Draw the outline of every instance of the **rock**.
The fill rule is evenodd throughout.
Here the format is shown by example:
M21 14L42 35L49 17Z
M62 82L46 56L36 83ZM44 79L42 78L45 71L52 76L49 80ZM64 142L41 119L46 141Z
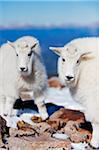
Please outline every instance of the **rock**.
M24 134L28 135L31 134L37 136L47 133L45 134L50 135L50 138L52 133L53 133L54 129L46 122L36 123L33 125L32 126L28 124L23 121L20 121L16 124L18 125L18 129L12 129L11 127L10 132L11 137L12 135L16 136L16 135L20 136L20 134L26 135Z
M76 121L78 124L83 123L84 123L85 119L84 114L80 112L81 111L67 109L61 108L61 109L57 111L53 114L51 116L49 120L48 119L48 123L52 126L56 128L58 126L65 126L66 124L69 120L74 121Z
M57 133L63 133L69 136L70 140L73 142L77 143L87 141L85 142L90 142L91 138L92 138L92 134L91 133L89 129L89 131L81 128L79 127L81 123L84 123L85 121L85 119L84 114L78 111L72 110L70 110L62 108L63 109L61 109L53 114L47 122L55 129L57 129L55 130L59 132Z
M58 129L60 126L59 119L58 121L54 120L56 121L52 120L48 119L50 120L47 120L47 123L53 128L51 129L57 130L58 130Z
M5 135L7 131L6 123L5 119L3 119L0 115L0 148L3 144L4 146L3 142Z
M61 109L54 113L50 118L50 120L51 120L55 119L53 120L57 119L64 120L66 122L70 120L75 121L79 121L79 123L86 121L85 120L84 114L79 111L75 110L65 109L66 108L61 108Z
M64 129L64 133L66 133L69 137L73 134L75 134L78 130L79 127L76 121L68 121L66 125L65 125L63 129Z
M24 130L25 131L34 129L31 127L33 126L23 121L18 121L17 124L18 129Z
M34 137L38 136L38 133L34 130L30 130L28 129L24 131L25 130L19 130L14 128L10 128L9 135L10 133L10 137L21 137L26 136L26 137L30 136L34 136Z
M48 83L49 87L58 88L63 88L63 87L59 81L59 78L57 77L52 77L48 79Z
M39 120L39 118L36 118L32 117L33 122L35 120L36 120L34 124L32 125L30 125L26 123L23 121L19 121L17 125L18 127L18 129L10 129L10 137L8 141L8 146L10 150L33 150L63 150L61 149L67 150L71 150L71 142L77 143L84 142L90 142L91 138L91 132L87 130L80 127L80 124L83 123L83 124L85 123L85 119L84 114L78 111L77 111L63 108L59 110L52 115L51 115L49 119L45 121ZM59 135L62 135L57 137L59 137L57 140L56 136ZM67 138L64 139L65 135L67 135ZM89 146L88 149L90 149L91 150ZM64 133L64 136L61 136L63 135Z
M39 123L43 121L41 117L36 116L32 116L31 120L35 123Z
M24 150L22 149L27 150L50 150L54 149L58 148L56 149L64 148L70 150L71 150L70 140L69 142L69 140L63 141L64 140L59 140L49 137L48 137L44 135L41 136L36 138L31 137L25 138L24 137L20 138L15 138L17 137L13 138L9 138L9 149L12 150L16 150L20 149L18 150Z
M81 136L82 136L84 142L85 141L89 143L90 142L92 137L92 133L90 131L82 129L79 129L78 131Z
M44 134L45 132L50 134L50 137L52 132L51 131L55 130L53 129L52 128L48 123L44 122L40 123L39 123L34 127L39 134Z

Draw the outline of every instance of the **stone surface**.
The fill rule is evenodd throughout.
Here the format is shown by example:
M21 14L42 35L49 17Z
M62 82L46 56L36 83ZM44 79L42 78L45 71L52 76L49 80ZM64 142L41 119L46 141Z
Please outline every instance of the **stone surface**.
M51 150L71 150L71 142L77 143L87 141L88 143L91 139L91 132L85 129L83 129L79 127L81 123L85 123L85 119L83 113L77 111L65 109L61 109L56 112L47 120L42 122L36 123L33 125L32 126L28 124L23 121L22 122L18 122L18 129L10 129L10 136L8 140L8 146L10 150ZM63 133L67 135L68 135L69 138L62 140L64 139L57 139L53 137L53 133L54 135L56 133ZM93 148L88 147L87 150L91 150ZM33 117L32 119L34 119Z
M87 130L79 128L79 122L75 121L68 121L66 125L63 129L64 133L68 135L69 136L71 141L77 143L87 141L85 142L90 142L90 141L92 137L91 131L90 133L88 130Z
M35 123L39 123L43 121L41 117L35 116L34 116L30 119Z
M72 110L61 108L60 110L55 112L50 118L48 121L49 124L55 128L57 128L59 125L61 127L66 125L67 122L71 120L72 121L74 121L78 123L76 124L84 123L85 119L84 114L78 111L74 110Z
M9 149L12 150L19 150L17 149L24 150L22 149L27 150L45 150L53 148L65 148L69 150L71 149L70 141L68 139L67 141L59 140L49 137L48 137L44 135L41 136L37 137L39 138L32 138L34 137L29 138L25 137L19 138L14 137L16 138L9 138Z
M0 148L3 144L3 141L6 133L7 131L6 123L5 119L3 119L0 115Z

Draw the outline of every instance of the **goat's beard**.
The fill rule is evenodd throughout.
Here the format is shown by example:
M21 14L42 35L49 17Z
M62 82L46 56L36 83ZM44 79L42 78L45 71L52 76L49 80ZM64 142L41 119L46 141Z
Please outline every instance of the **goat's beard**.
M70 82L65 81L66 84L68 88L71 88L76 86L77 80L75 77L74 81L70 81Z
M26 77L30 75L31 74L28 70L27 72L20 72L21 76Z

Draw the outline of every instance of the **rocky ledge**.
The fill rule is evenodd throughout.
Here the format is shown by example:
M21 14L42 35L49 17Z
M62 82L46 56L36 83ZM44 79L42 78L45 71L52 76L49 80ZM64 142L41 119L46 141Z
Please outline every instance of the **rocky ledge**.
M33 125L30 125L23 121L19 121L17 124L18 129L10 128L9 129L9 133L8 130L6 127L6 123L4 119L2 118L0 118L0 139L1 146L0 150L6 149L11 150L69 150L73 149L72 144L73 143L90 142L91 138L92 132L91 124L85 121L84 114L78 111L61 108L62 109L60 109L50 116L50 118L45 121L42 121L42 119L38 117L33 116L31 119L34 123ZM5 141L4 138L7 133L9 136L7 139L7 140L6 144L2 144L6 142ZM87 145L86 150L91 150L92 148L88 146Z

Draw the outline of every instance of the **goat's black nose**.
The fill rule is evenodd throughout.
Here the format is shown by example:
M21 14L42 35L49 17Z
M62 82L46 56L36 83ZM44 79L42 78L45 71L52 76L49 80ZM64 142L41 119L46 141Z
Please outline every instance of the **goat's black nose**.
M25 71L27 69L23 67L19 68L22 70L20 71Z
M69 81L75 78L72 76L66 76L66 79Z

